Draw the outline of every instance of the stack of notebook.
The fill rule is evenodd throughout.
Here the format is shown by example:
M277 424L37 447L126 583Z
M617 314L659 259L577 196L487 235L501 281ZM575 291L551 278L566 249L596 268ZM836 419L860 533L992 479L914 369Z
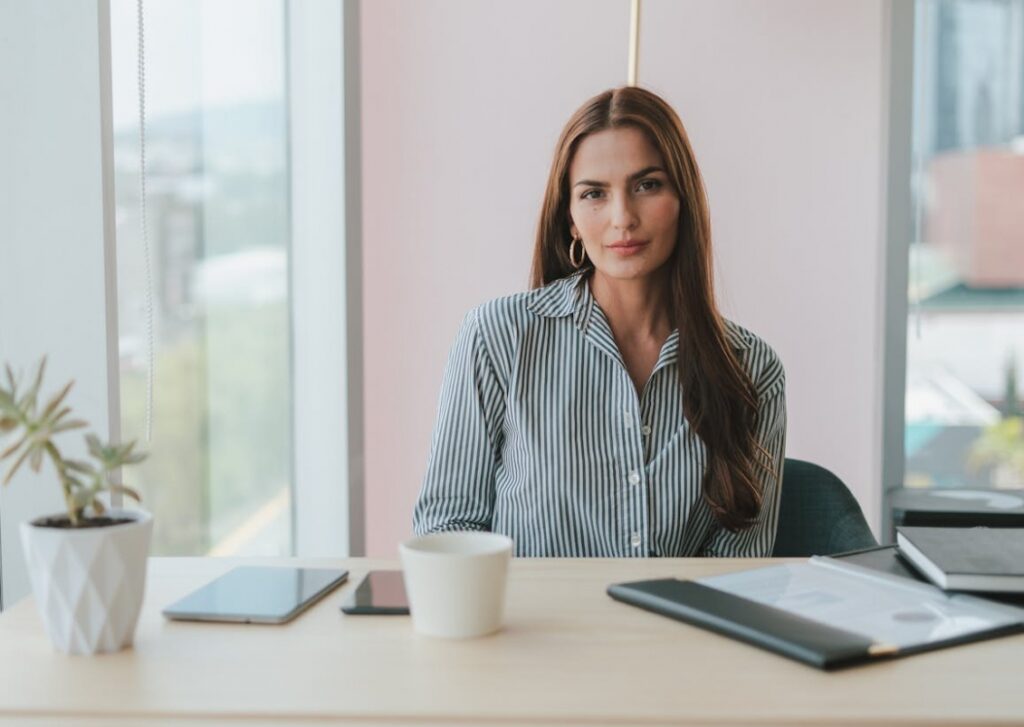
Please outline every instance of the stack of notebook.
M1013 528L957 528L901 527L897 529L897 542L900 554L910 562L912 566L936 585L944 589L993 593L1024 593L1024 530Z
M929 581L922 566L912 566L895 546L884 546L833 557L813 557L807 562L782 564L689 581L666 579L610 585L608 591L612 598L758 646L822 669L834 669L1024 631L1024 593L986 592L984 596L947 591ZM962 562L944 560L931 545L937 541L947 550L972 553L976 571L981 552L993 547L983 529L953 529L949 532L920 534L917 530L938 531L930 528L900 528L902 537L946 575L946 579L980 574L962 571ZM1009 574L985 565L982 582L1006 592L1020 574L1021 558L1009 555ZM1009 539L1019 543L1024 531L1008 530L994 538L1003 553L1016 553Z

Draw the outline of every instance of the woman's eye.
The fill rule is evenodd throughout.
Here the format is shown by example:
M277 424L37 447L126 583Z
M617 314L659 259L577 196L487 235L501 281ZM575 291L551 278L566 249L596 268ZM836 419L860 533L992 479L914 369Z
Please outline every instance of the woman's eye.
M637 188L638 191L649 191L654 190L662 186L662 184L659 180L653 179L645 179L638 183ZM603 191L598 189L592 189L581 194L581 199L588 200L597 200L603 193Z

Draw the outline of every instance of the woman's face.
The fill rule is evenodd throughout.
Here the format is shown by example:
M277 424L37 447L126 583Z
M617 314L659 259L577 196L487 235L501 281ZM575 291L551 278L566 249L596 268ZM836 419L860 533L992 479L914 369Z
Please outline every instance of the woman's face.
M669 259L676 243L680 201L668 178L660 155L642 131L631 126L592 133L580 142L569 169L571 230L574 238L581 237L587 253L598 273L619 279L637 279L651 275Z

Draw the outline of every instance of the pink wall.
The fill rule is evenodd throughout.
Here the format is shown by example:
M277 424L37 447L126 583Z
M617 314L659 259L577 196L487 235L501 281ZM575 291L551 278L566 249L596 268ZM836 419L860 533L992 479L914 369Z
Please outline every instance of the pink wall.
M367 554L390 557L411 530L411 512L426 461L443 366L456 329L468 308L485 300L525 288L541 193L557 136L569 114L590 95L625 82L630 4L625 0L496 3L465 0L376 0L362 4L366 469ZM830 465L851 484L873 523L877 521L879 434L876 391L880 374L879 331L882 80L882 4L858 0L824 3L809 0L672 2L644 2L640 81L675 104L687 126L709 185L725 311L775 344L789 369L790 453Z
M649 0L643 3L647 28L641 78L673 103L686 123L708 185L715 235L720 302L725 314L752 329L776 347L787 369L788 436L787 455L817 462L835 471L853 490L877 534L881 495L882 292L884 285L882 204L885 192L884 128L887 110L885 3L860 0L691 1Z

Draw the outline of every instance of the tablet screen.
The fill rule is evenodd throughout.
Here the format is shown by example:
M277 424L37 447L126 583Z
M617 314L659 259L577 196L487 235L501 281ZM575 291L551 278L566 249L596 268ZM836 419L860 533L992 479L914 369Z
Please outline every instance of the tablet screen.
M288 620L345 580L348 574L346 570L261 566L244 566L235 568L163 610L165 616L175 619L278 623Z

